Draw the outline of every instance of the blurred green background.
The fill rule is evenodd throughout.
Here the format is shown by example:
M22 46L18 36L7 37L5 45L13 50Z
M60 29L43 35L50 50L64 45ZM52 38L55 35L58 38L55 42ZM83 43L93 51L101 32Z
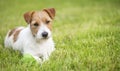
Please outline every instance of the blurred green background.
M120 0L0 0L0 18L1 16L0 23L0 71L120 71ZM18 26L27 26L26 22L24 21L23 14L26 12L36 10L41 10L45 8L50 8L52 7L56 9L56 16L53 23L53 38L55 42L56 46L56 50L50 57L49 61L47 61L40 66L35 64L29 63L27 64L20 61L22 57L22 56L19 51L14 51L11 49L4 48L4 38L8 30Z

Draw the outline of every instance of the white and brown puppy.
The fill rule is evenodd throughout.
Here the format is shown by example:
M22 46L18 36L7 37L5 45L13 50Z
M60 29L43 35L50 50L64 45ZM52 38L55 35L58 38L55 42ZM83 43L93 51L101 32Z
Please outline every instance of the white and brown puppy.
M54 43L52 39L52 33L51 35L52 26L52 22L55 16L55 10L54 8L50 8L48 9L44 9L41 11L34 11L25 13L24 16L25 21L29 24L28 25L26 28L22 27L20 27L13 29L8 32L4 43L5 43L5 47L11 47L15 50L20 50L23 55L25 54L29 54L33 56L33 58L34 58L39 62L43 62L48 59L51 53L55 50L54 45Z

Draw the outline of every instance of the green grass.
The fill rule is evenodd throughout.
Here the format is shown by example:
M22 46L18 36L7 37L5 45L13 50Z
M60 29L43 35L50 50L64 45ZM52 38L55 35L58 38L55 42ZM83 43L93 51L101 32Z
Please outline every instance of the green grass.
M44 1L36 0L0 0L0 18L1 16L0 23L0 71L120 71L120 0L58 0L60 1L54 0L42 0ZM19 51L15 51L11 49L4 48L4 38L8 30L15 27L20 26L27 26L27 25L23 18L23 14L28 11L35 10L40 10L44 8L48 8L49 7L54 7L56 10L56 15L53 26L53 37L56 44L56 49L50 57L49 61L47 61L41 66L34 64L29 63L27 64L20 61L22 57L22 56Z

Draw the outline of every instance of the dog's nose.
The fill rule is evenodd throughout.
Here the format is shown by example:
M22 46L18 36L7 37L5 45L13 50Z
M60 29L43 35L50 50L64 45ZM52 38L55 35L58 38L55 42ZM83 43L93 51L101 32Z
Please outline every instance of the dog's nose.
M42 37L46 38L48 35L48 33L47 32L43 32L42 35Z

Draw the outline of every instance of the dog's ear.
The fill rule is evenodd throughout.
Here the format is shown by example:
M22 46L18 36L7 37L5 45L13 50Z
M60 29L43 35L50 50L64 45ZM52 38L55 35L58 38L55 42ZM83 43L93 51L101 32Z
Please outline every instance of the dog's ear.
M32 19L32 14L33 16L34 11L29 11L31 12L27 12L24 14L24 18L27 23L30 24Z
M43 9L43 11L47 12L47 14L51 17L49 18L54 19L55 15L55 9L53 8L49 8L47 9Z

